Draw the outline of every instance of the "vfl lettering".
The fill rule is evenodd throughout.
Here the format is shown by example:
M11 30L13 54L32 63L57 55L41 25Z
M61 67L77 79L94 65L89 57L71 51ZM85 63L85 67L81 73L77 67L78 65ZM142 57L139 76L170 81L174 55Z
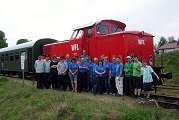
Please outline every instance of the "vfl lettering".
M143 45L145 45L144 40L138 39L138 44Z
M71 45L72 52L73 51L79 50L78 45L79 44L75 44Z

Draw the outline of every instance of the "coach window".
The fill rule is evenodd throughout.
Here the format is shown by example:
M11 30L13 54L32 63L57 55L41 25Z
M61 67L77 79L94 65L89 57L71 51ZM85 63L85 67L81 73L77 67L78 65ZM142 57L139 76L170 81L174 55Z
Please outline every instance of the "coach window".
M118 27L114 27L113 25L112 29L112 33L119 32L123 31L122 30L122 29Z
M19 60L19 53L17 51L15 54L15 60Z
M88 29L88 38L91 38L92 36L92 29L90 29L92 28Z
M2 54L1 57L1 61L4 61L4 54Z
M97 32L97 34L108 34L109 33L108 26L99 24L96 26Z
M5 61L9 61L9 55L7 54L5 54Z
M13 53L10 53L10 61L13 61L14 59Z

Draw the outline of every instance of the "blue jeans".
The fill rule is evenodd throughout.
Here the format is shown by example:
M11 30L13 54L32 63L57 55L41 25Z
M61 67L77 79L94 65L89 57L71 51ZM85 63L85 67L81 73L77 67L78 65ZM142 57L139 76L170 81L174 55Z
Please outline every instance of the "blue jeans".
M76 74L73 76L70 72L69 75L71 82L76 83L77 83L77 74Z
M112 93L111 81L109 77L110 76L105 76L105 84L106 92L109 93L107 94Z

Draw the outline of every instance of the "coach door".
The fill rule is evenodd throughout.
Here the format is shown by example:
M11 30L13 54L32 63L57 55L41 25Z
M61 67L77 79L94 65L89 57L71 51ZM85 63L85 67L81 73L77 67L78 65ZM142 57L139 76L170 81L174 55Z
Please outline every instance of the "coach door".
M142 61L142 52L138 51L128 51L127 54L127 56L131 56L132 58L132 62L134 60L134 56L138 55L136 56L138 56L138 60L141 61Z
M32 48L28 48L27 59L28 67L28 71L31 72L32 72L33 68L33 67L32 63L33 65L32 60Z

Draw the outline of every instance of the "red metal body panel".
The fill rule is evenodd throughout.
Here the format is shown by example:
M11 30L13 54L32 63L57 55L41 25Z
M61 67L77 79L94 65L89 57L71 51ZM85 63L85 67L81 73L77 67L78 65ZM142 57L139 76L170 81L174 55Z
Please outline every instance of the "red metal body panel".
M153 64L150 65L154 66L154 58L153 35L139 31L124 31L126 26L124 23L118 21L112 20L102 20L102 21L92 24L88 26L85 26L74 29L74 31L81 33L81 37L76 37L79 35L78 34L68 41L61 41L57 43L55 43L49 44L44 46L44 54L50 54L52 59L53 54L54 55L61 56L65 56L66 54L70 54L71 59L75 55L81 56L83 50L86 50L86 53L93 58L96 57L101 58L99 57L103 54L108 57L111 62L112 57L115 56L120 56L121 59L123 63L126 63L126 56L131 55L138 55L139 59L140 60L145 59L149 62ZM122 31L117 31L118 29L115 30L118 32L112 31L113 27L120 28L121 30ZM91 29L91 35L89 38L89 32ZM99 33L99 31L100 26L101 27L101 31ZM104 26L104 30L102 29Z

